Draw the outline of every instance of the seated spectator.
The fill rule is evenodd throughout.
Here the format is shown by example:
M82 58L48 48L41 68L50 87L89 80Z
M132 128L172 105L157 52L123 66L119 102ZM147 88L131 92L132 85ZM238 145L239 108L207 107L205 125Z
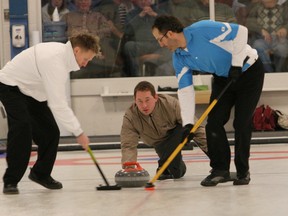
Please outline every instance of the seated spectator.
M253 7L257 5L260 0L234 0L236 6L232 6L237 8L234 9L234 11L236 15L237 21L239 24L246 25L247 15L248 17L249 12Z
M95 10L101 12L107 19L112 21L119 30L123 31L125 26L126 18L128 12L135 8L134 4L135 0L105 0L100 3Z
M280 5L284 5L282 6L287 7L287 0L278 0L277 4Z
M158 7L166 13L172 15L176 17L186 26L190 25L194 22L195 22L192 11L196 4L194 0L168 0L166 1L162 1L162 3L159 3ZM155 64L159 65L155 69L155 76L168 76L175 75L175 72L172 63L172 56L170 52L166 53L162 53L160 61L161 62L157 61L153 64ZM168 50L164 49L162 49L166 51Z
M63 21L67 22L67 32L68 38L76 34L83 33L87 32L97 36L100 38L101 51L103 56L98 56L98 58L92 59L94 60L90 63L95 65L95 67L92 65L88 65L86 68L87 71L86 76L79 77L77 75L78 73L72 73L77 78L86 78L101 77L105 77L109 76L109 72L113 70L112 66L115 66L116 56L117 47L115 47L115 38L113 38L113 35L117 37L119 41L123 34L115 26L111 20L107 20L104 15L97 11L92 11L91 8L92 0L75 0L75 5L77 8L77 10L68 13L63 16ZM84 73L80 73L78 74L86 74Z
M165 2L158 5L163 10L168 14L172 15L178 18L183 24L185 26L191 25L194 21L192 11L192 7L193 9L196 5L195 1L189 0L169 0Z
M277 0L262 0L259 4L251 9L247 18L246 26L251 34L250 41L251 45L258 51L259 56L263 63L265 68L266 72L272 72L276 71L279 72L283 71L284 63L287 57L288 53L288 43L287 39L288 23L287 16L288 12L287 7L284 7L277 4Z
M124 29L124 27L126 23L126 18L128 13L135 8L135 0L120 0L121 2L118 7L118 12L120 23L122 28Z
M65 20L68 26L67 33L69 37L70 37L81 32L88 32L96 35L100 37L100 39L105 37L109 37L112 33L116 35L120 38L122 37L122 33L117 30L112 22L110 22L106 19L104 15L99 12L91 10L91 5L92 1L90 0L75 0L75 2L77 9L76 11L73 11L67 14L63 17L63 20Z
M152 56L156 59L162 56L156 52L161 48L158 43L154 38L151 32L151 27L153 24L156 17L162 12L154 5L153 5L151 0L135 0L135 9L129 12L126 17L127 23L124 30L125 40L124 48L125 68L126 76L142 76L140 67L139 66L139 58L144 55L151 54L156 54Z
M97 11L104 15L107 20L111 21L120 32L124 32L124 28L127 11L130 10L134 8L133 3L131 3L135 0L105 0L100 3L95 9L95 11ZM122 37L120 41L114 36L115 40L112 42L117 51L116 52L116 57L115 55L116 60L114 63L112 74L116 74L114 72L115 66L119 67L122 69L120 74L117 75L123 76L123 42Z
M233 22L236 23L237 21L235 16L231 7L230 7L226 4L219 3L215 3L215 20L218 21L233 23ZM201 20L210 19L209 6L209 0L196 0L197 6L194 7L192 13L192 14L194 18L194 22L200 21Z
M54 13L55 8L57 8L60 20L62 18L64 14L68 13L70 11L66 8L66 4L65 0L49 0L49 2L43 6L41 10L42 10L42 22L49 22L53 21L52 17L53 11Z
M118 7L121 1L122 0L104 0L106 1L101 1L97 7L93 9L103 15L104 15L107 20L112 21L116 28L120 29L120 21L117 13Z
M220 3L225 4L232 8L233 4L233 1L235 0L215 0L216 3Z
M67 2L67 7L70 11L74 11L77 10L77 7L75 3L75 0L66 0ZM102 1L103 0L92 0L91 7L92 10L99 5Z

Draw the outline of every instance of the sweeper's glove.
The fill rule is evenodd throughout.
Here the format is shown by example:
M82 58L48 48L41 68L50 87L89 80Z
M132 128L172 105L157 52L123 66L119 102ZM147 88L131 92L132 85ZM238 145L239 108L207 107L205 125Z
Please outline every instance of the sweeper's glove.
M190 124L188 124L183 127L182 138L182 143L187 136L188 141L186 142L188 143L194 138L195 134L193 133L191 133L191 129L192 129L194 125Z
M231 69L230 67L228 78L234 82L236 82L238 80L242 73L242 68L240 67L231 66Z

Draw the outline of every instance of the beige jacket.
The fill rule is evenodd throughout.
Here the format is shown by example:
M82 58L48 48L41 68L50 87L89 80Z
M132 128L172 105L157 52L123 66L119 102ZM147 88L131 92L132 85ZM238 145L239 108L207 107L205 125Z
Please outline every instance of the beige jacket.
M158 100L152 113L148 116L142 114L138 109L134 102L126 112L123 118L123 122L121 132L121 143L122 159L122 163L132 161L137 161L137 150L138 142L140 139L146 144L154 147L158 144L165 140L168 136L168 131L175 128L177 124L182 124L179 102L178 102L177 98L167 95L160 95ZM194 139L196 143L200 146L202 150L207 151L207 147L206 136L204 128L201 125L196 131Z

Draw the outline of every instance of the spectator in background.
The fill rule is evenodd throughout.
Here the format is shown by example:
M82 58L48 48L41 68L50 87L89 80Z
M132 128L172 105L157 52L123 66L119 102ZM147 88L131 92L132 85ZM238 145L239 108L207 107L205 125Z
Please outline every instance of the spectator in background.
M77 10L69 13L64 16L63 19L67 24L67 33L69 37L70 37L81 32L88 32L98 36L100 40L105 37L109 37L112 33L113 34L117 35L120 39L122 37L122 33L117 30L112 22L107 20L104 15L99 12L93 11L91 9L92 0L75 0L75 4L77 8Z
M77 7L75 3L75 0L66 0L67 2L67 8L71 11L73 11L77 10ZM92 10L100 4L103 0L92 0L91 7Z
M287 0L278 0L277 3L279 5L284 5L282 6L287 7Z
M134 5L135 0L106 0L99 4L99 5L95 10L102 13L108 20L111 20L120 31L124 31L124 27L126 22L126 17L128 12L135 8Z
M235 0L215 0L216 3L220 3L225 4L232 8L233 4L233 1Z
M250 11L254 6L258 5L258 2L261 0L237 0L238 4L241 5L236 12L236 14L237 20L239 24L246 25L246 23L247 17Z
M113 23L118 30L120 30L120 20L118 16L117 11L119 5L121 1L122 0L104 0L106 1L101 1L99 4L93 11L97 11L98 12L105 16L105 18Z
M124 27L126 23L126 18L128 13L135 8L135 1L137 0L121 0L121 2L118 8L118 11L120 23L123 28L124 28Z
M156 17L163 12L153 5L151 0L135 0L135 9L131 10L127 15L126 19L127 21L124 32L125 38L124 51L125 65L125 72L127 72L126 76L142 76L139 64L140 57L151 53L150 57L152 57L153 61L158 61L159 58L161 58L161 51L159 44L155 41L153 36L151 32L151 27ZM159 51L160 53L156 53Z
M215 20L218 21L224 22L235 23L237 22L236 18L231 7L230 7L226 4L219 3L215 3ZM195 22L202 20L208 20L210 19L209 8L209 0L196 0L196 5L193 9L192 13L194 21Z
M119 41L124 34L117 29L112 21L107 19L104 15L97 11L91 11L92 0L75 0L75 4L78 10L67 13L63 17L63 21L67 22L67 33L68 37L81 33L89 33L99 37L102 55L98 55L87 67L86 72L77 73L73 73L73 78L83 78L104 77L112 71L112 67L116 60L116 56L115 37L112 36L114 35Z
M284 63L288 55L288 43L287 39L288 23L288 12L287 7L284 7L277 4L277 0L261 0L258 5L252 8L248 15L246 25L249 30L251 34L250 41L251 45L258 51L259 56L263 63L266 72L273 72L275 71L280 72L284 70Z
M159 3L159 7L167 13L177 17L184 25L185 26L191 25L192 22L194 22L192 11L192 7L193 9L196 5L195 1L193 0L169 0L165 2L160 4Z
M66 6L66 1L64 0L50 0L49 2L42 7L42 22L49 22L53 21L52 17L53 11L54 13L55 8L57 8L60 20L66 13L70 12L69 11Z
M125 5L129 2L133 7L132 1L130 0L105 0L100 3L95 9L95 10L104 15L106 19L113 23L119 32L124 32L124 27L125 21L123 24L121 19L123 19L123 14L119 14L119 9L120 5ZM120 72L119 76L123 76L123 64L124 66L123 59L123 43L122 36L120 40L114 35L112 35L113 39L113 41L111 41L111 44L116 50L114 65L112 66L112 70L111 74L115 74L114 71L116 68L120 68L119 72ZM125 15L124 20L126 17Z
M192 22L193 24L194 19L192 11L196 4L194 0L169 0L165 1L161 1L163 2L158 4L160 5L158 7L162 10L166 12L164 13L170 14L178 18L184 25L185 26L191 25ZM172 62L172 57L170 52L165 52L168 50L163 49L162 58L161 57L162 61L160 65L156 60L154 64L158 64L158 66L155 70L155 76L171 76L175 74L175 73Z

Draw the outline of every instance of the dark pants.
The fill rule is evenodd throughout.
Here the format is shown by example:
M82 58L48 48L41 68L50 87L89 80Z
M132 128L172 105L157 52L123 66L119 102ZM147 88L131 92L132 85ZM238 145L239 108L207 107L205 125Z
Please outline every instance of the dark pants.
M0 100L4 106L8 117L7 155L6 158L7 164L7 168L3 178L4 183L8 184L13 183L18 183L24 175L28 165L31 153L32 139L38 147L38 153L37 160L32 169L35 174L42 178L50 176L55 162L59 140L60 133L52 113L47 105L47 102L40 102L30 97L26 96L19 91L18 87L8 86L0 83Z
M235 115L233 125L235 132L235 164L238 176L241 175L245 175L249 169L250 144L252 132L252 119L253 113L256 107L262 91L264 76L263 66L260 60L258 60L245 72L244 72L237 82L232 84L225 93L219 100L208 116L206 128L206 133L208 146L208 150L210 158L210 166L215 170L223 170L228 171L230 168L231 153L224 126L229 120L232 107L234 106L235 110ZM215 99L226 85L230 81L226 78L214 76L212 87L211 101Z
M179 125L177 127L169 132L170 134L168 138L164 141L159 144L155 147L156 153L157 153L159 157L158 164L160 168L164 163L165 163L168 158L182 141L182 127L183 126ZM167 174L172 174L174 178L181 178L186 172L186 166L183 160L182 161L182 157L181 150L172 161L165 171L162 173Z

